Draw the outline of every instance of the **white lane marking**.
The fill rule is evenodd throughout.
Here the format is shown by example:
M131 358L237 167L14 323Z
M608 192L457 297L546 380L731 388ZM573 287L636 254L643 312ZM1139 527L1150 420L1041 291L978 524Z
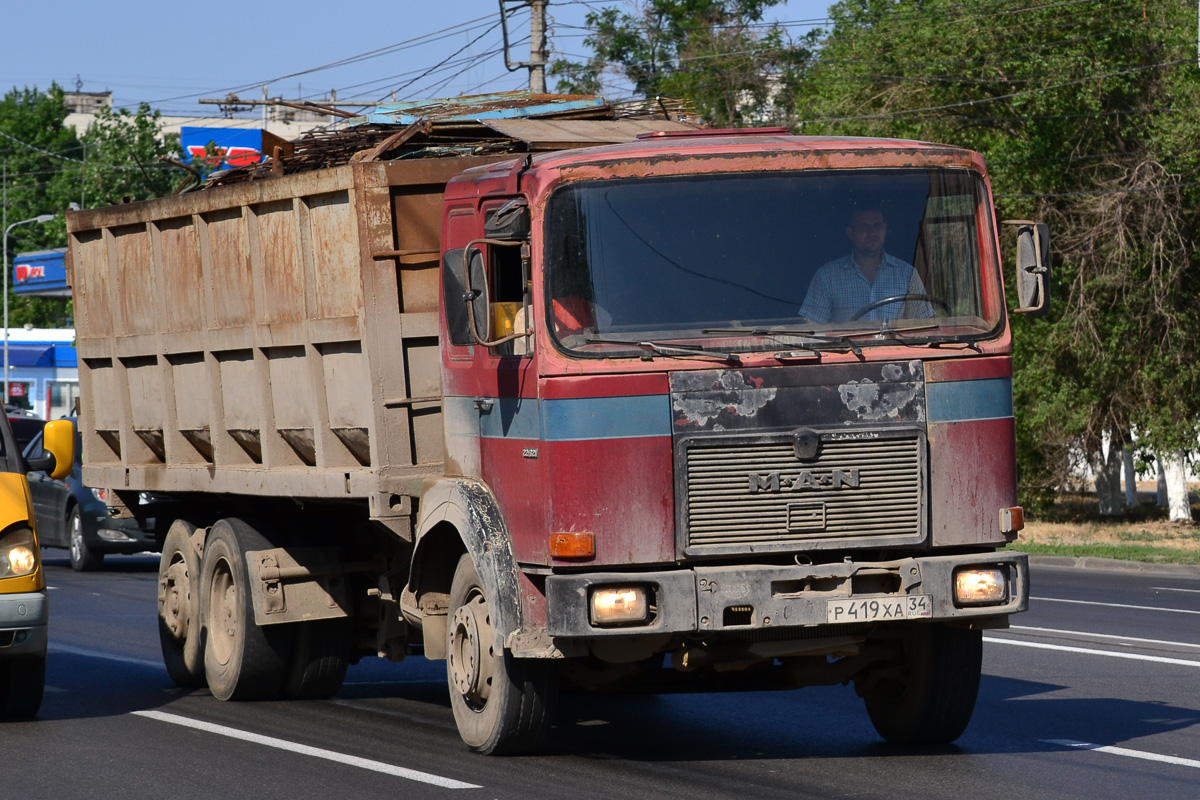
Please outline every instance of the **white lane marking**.
M49 648L50 652L59 652L93 658L96 658L166 670L161 660L140 659L107 652L76 647L54 643L50 643Z
M1151 589L1161 591L1169 591L1200 594L1200 589L1192 589L1169 587L1150 587Z
M1153 662L1188 666L1200 668L1200 661L1137 654L1042 643L984 636L984 642L1005 644L1015 646L1103 656L1115 658Z
M1103 746L1085 742L1070 740L1043 739L1039 742L1077 749L1083 749L1165 763L1196 768L1200 768L1200 760L1196 760L1112 746Z
M451 789L465 789L482 788L481 786L407 768L392 765L381 762L279 739L224 726L157 711L133 711L132 714L265 746L357 767L414 781Z
M1175 641L1141 638L1088 632L1025 626L1011 625L1009 629L1042 633L1064 634L1081 638L1099 638L1123 641L1165 645L1189 648L1200 648L1200 644Z
M1041 602L1055 602L1120 608L1166 612L1191 614L1200 615L1200 610L1192 610L1136 605L1059 598L1039 597L1032 597L1029 599Z

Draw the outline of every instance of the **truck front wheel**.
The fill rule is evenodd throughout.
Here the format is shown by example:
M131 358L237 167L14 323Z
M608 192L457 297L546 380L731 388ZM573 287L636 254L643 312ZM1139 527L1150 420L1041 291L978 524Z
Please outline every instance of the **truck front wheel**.
M557 663L546 660L517 659L505 651L501 637L494 625L489 602L469 554L461 556L452 583L447 630L447 670L452 708L460 735L469 748L484 754L510 754L527 753L537 748L552 723L558 689Z
M965 731L973 712L979 687L982 664L982 631L952 627L942 624L918 624L910 627L903 639L903 665L898 676L882 679L862 693L872 722L878 733L889 742L904 744L945 744L955 741Z
M272 545L266 538L243 520L228 517L212 526L206 540L202 562L201 606L204 622L204 671L211 693L220 700L252 700L275 698L281 693L290 661L293 631L289 625L259 626L255 623L246 559L247 552L271 549Z

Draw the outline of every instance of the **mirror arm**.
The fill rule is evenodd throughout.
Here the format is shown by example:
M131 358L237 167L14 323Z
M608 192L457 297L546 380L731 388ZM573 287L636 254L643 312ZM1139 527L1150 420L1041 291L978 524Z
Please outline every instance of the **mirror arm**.
M532 335L533 331L529 330L522 333L515 333L499 339L488 341L478 336L473 301L477 295L470 282L470 252L479 244L503 247L520 247L527 244L523 241L514 241L484 238L469 241L463 249L464 290L464 299L467 305L469 327L472 337L479 346L492 347L521 338L525 338Z
M44 472L49 475L55 471L57 464L54 454L48 451L44 451L44 455L26 460L27 471L37 471Z

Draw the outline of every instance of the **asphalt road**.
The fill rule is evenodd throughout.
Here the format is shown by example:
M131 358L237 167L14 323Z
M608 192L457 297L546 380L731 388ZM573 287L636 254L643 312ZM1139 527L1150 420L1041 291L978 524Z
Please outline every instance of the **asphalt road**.
M51 656L45 701L38 721L0 725L0 796L13 799L114 797L397 798L699 798L752 797L955 798L1198 798L1200 786L1200 577L1035 567L1032 608L1007 631L986 634L984 682L972 725L956 745L931 751L890 746L879 741L851 687L833 687L784 692L646 697L566 695L548 754L534 758L485 758L467 752L455 734L441 665L414 658L394 666L373 659L351 668L344 690L333 701L228 703L171 685L159 657L155 617L156 557L110 558L101 573L73 574L60 551L46 551L51 592Z

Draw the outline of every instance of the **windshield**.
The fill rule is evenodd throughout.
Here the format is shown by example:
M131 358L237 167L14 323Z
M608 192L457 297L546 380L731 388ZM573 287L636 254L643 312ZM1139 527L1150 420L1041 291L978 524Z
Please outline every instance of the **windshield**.
M981 177L965 169L858 169L693 176L569 183L558 189L549 202L546 268L552 334L563 348L581 355L647 354L646 342L675 343L735 352L788 348L865 348L877 343L974 340L997 329L1001 316L992 223Z

